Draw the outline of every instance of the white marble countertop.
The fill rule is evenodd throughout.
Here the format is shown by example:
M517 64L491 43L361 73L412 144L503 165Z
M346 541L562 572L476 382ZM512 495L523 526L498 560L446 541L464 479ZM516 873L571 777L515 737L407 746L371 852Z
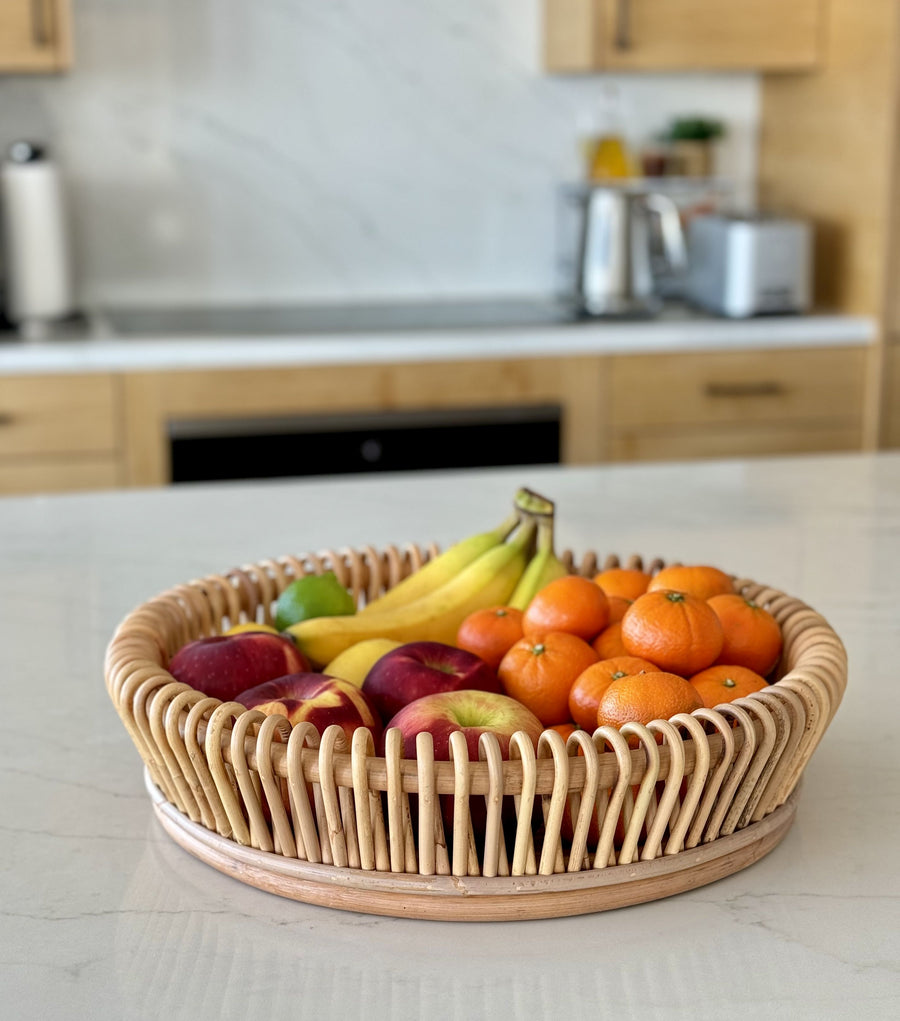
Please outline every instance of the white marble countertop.
M20 1018L527 1018L754 1019L893 1018L900 1014L900 900L897 726L900 708L897 662L900 648L900 453L656 466L512 469L443 474L196 486L92 495L0 499L2 701L0 935L5 1015ZM557 499L561 546L711 562L798 595L825 615L849 647L850 681L843 703L805 773L796 822L767 858L715 884L668 899L597 915L513 923L434 923L341 912L280 899L223 876L178 849L155 822L143 785L141 763L105 692L101 673L105 645L118 621L138 603L177 582L269 556L336 545L453 539L496 522L517 484L529 484Z
M732 320L694 314L676 308L653 320L587 321L510 326L416 329L341 332L267 333L237 333L201 335L179 332L118 334L102 321L69 330L67 336L27 343L7 335L0 343L0 375L46 373L113 372L410 362L602 354L615 354L869 344L876 338L875 321L863 316L820 314Z

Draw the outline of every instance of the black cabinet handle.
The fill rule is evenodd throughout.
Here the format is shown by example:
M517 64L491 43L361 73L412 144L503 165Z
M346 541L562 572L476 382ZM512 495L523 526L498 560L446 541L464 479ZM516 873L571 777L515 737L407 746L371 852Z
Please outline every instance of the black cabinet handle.
M630 49L632 45L631 35L630 14L630 0L617 0L616 15L615 42L615 46L617 50L624 51Z
M52 42L51 19L47 7L48 0L31 0L31 17L32 39L35 46L41 48L49 46Z
M704 391L706 396L714 398L736 398L781 396L787 393L787 387L777 381L769 380L738 382L710 382L705 384Z

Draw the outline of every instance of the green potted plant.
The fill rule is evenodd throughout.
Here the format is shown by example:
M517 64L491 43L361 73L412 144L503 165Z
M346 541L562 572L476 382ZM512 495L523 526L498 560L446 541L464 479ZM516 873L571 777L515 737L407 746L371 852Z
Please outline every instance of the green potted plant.
M691 177L710 177L713 171L713 142L725 134L723 122L714 119L699 117L685 117L674 120L664 135L669 146L672 160L677 169L678 174Z

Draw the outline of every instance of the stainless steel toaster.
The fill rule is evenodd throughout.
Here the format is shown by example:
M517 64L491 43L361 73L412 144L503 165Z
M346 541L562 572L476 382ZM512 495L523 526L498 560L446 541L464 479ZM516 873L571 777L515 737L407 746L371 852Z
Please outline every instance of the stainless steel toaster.
M810 308L812 283L812 231L809 223L801 220L765 215L716 214L696 217L691 221L688 231L688 276L686 292L689 301L705 310L735 318L766 314L804 312Z

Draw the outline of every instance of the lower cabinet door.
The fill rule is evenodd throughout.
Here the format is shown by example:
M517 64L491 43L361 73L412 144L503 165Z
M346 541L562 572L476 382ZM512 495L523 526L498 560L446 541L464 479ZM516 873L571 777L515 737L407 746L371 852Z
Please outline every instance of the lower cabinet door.
M110 489L122 485L119 458L103 455L85 455L87 456L7 458L0 459L0 495Z
M623 356L613 358L610 410L611 459L616 460L657 460L807 453L860 449L863 442L863 410L867 356L866 348L823 348L701 352Z
M721 428L715 431L705 430L673 430L661 433L633 432L619 433L612 441L611 458L615 461L672 461L699 458L723 458L847 451L862 449L861 427L844 426L803 428L793 425L786 427L774 425L770 427L742 428Z

